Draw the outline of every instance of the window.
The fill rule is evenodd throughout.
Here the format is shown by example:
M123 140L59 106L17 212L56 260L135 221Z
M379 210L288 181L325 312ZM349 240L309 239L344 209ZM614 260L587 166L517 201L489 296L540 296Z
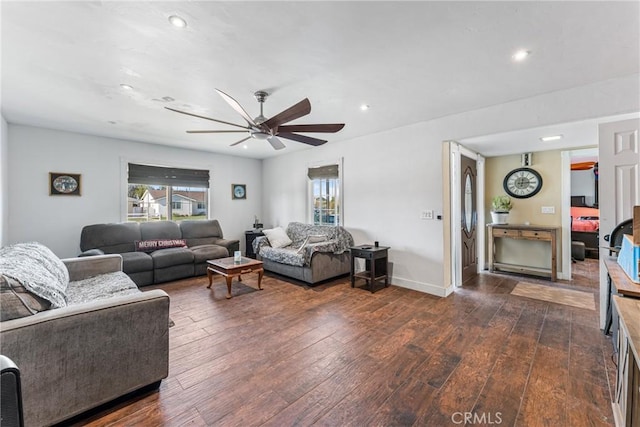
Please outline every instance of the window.
M308 172L310 201L310 222L316 225L331 225L338 226L343 224L342 215L341 184L339 164L330 164L321 166L308 168Z
M205 170L172 168L128 163L128 204L127 217L129 221L142 221L171 219L175 220L186 219L208 219L209 170Z

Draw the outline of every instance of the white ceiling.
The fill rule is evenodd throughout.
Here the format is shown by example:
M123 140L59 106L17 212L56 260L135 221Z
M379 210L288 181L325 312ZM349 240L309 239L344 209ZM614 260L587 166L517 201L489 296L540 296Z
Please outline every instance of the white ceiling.
M637 112L628 114L606 117L542 127L464 139L458 141L469 149L482 153L485 157L489 157L540 151L563 149L576 149L584 147L596 147L598 143L598 125L602 123L640 117ZM551 136L563 136L560 140L544 142L539 138ZM582 159L583 154L576 154L576 158ZM595 156L591 153L587 157L591 159ZM597 149L595 154L597 158Z
M287 148L276 153L265 141L249 140L247 149L228 146L239 139L238 135L186 135L185 129L231 129L222 125L169 112L162 107L170 106L242 125L242 119L213 91L216 87L236 98L253 117L260 113L252 93L262 89L272 94L265 104L265 116L270 117L308 96L313 112L294 123L347 123L341 133L327 134L330 144L395 127L640 72L640 2L623 2L185 2L2 2L2 114L10 122L256 158L310 147L284 139ZM522 47L533 53L523 64L511 61L511 55ZM184 30L169 25L168 16L176 14L188 20ZM358 107L365 102L372 108L364 113ZM134 90L124 91L119 84L130 84ZM478 151L491 152L489 145Z

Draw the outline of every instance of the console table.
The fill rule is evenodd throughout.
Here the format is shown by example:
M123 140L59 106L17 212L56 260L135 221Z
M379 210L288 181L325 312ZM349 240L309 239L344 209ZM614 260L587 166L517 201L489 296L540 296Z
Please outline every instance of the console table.
M614 329L613 337L615 346L616 343L616 336L615 329L617 325L617 314L612 303L612 296L616 295L624 297L640 299L640 285L633 282L626 274L622 268L617 262L617 258L609 256L602 259L607 272L608 291L607 294L607 309L604 328L604 332L607 336L613 325Z
M351 280L351 288L355 287L355 278L361 278L366 280L370 291L374 293L374 282L384 280L384 286L388 287L388 276L387 272L388 256L388 251L389 247L368 245L361 245L350 248L351 262L350 278ZM365 271L356 273L355 270L355 258L361 258L365 259Z
M619 314L618 327L614 339L617 344L617 371L615 392L613 398L612 407L616 426L623 427L640 425L640 300L613 296L613 305Z
M558 227L528 225L504 224L488 224L488 244L489 270L492 272L497 270L504 269L511 271L515 270L524 273L535 274L544 273L549 275L552 281L557 281L557 235ZM496 255L495 240L498 238L506 238L531 241L538 241L549 242L551 249L551 269L543 268L525 265L519 265L504 263L496 260Z

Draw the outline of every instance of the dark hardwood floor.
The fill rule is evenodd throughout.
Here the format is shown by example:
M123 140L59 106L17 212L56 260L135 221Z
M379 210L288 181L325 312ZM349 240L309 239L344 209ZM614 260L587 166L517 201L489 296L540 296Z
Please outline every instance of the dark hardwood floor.
M255 290L256 277L244 276L245 284L234 285L234 298L226 301L224 281L217 277L211 290L206 288L206 276L157 286L171 295L171 318L176 322L170 331L170 374L157 391L133 399L79 421L77 425L258 426L441 426L472 425L537 426L612 426L610 384L614 374L611 341L598 329L597 312L509 295L521 276L482 274L446 299L392 286L372 294L363 289L351 289L348 277L312 288L268 275L263 280L264 291ZM544 280L539 283L597 293L597 259L574 264L574 281L554 284Z

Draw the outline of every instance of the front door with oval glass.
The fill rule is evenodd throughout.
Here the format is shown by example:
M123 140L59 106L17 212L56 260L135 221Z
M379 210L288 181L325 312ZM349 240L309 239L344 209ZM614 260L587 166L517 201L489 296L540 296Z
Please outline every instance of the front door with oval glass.
M476 193L476 161L463 155L461 158L461 182L462 186L461 193L461 229L462 227L460 247L461 249L462 273L462 283L477 275L477 236L476 238L477 222Z

